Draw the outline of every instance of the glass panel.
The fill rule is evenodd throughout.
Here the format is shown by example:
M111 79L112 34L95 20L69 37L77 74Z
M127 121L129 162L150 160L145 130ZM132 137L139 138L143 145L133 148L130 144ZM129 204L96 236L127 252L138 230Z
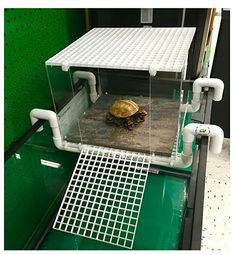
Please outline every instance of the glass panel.
M59 125L60 130L63 140L67 140L71 133L72 132L74 138L76 138L76 142L79 143L81 135L80 134L79 121L84 112L88 106L89 102L87 90L87 86L83 80L79 81L73 82L72 72L70 69L67 71L63 71L60 66L46 66L48 78L53 100L55 111L57 114Z
M182 133L183 127L190 123L191 123L191 113L187 111L187 107L185 107L185 108L179 115L179 126L178 135L179 133L178 140L178 152L182 152L183 148L183 144ZM192 90L193 80L186 80L182 81L181 100L181 104L190 104L192 99ZM196 113L194 113L194 117L196 117Z
M165 156L171 156L173 151L177 151L178 149L179 116L180 116L179 112L181 96L182 84L181 73L156 72L158 74L154 77L150 77L150 88L151 108L151 122L150 129L151 127L150 136L150 151L155 154Z
M73 95L73 91L71 85L71 83L70 72L62 71L61 67L59 66L46 66L47 76L48 76L48 80L50 87L55 110L57 114L61 111L66 104L72 99Z
M183 100L182 93L182 84L181 73L176 73L158 72L156 77L150 77L147 71L120 70L108 69L84 68L72 67L67 71L62 71L61 67L47 67L48 76L55 108L59 122L61 134L64 140L75 143L82 143L148 153L154 153L159 155L170 156L174 146L178 146L178 138L177 134L180 124L179 112L180 100ZM120 102L114 105L118 101Z
M69 152L57 150L51 142L51 130L48 122L45 122L43 131L34 133L32 137L24 144L5 162L4 169L4 248L7 250L34 249L39 239L45 231L55 214L60 204L68 182L77 159L77 154Z

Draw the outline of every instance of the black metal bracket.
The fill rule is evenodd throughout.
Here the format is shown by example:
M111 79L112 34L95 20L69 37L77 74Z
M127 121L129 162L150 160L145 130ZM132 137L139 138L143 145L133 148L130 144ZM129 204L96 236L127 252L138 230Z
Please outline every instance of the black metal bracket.
M202 223L203 219L203 213L204 195L205 187L206 167L208 147L208 137L198 137L197 142L199 149L197 153L195 154L193 164L193 170L189 181L188 192L187 206L186 207L183 227L182 234L181 249L186 250L200 250L201 248ZM208 124L210 123L211 111L212 105L213 91L210 89L207 94L205 105L205 111L200 116L203 123Z

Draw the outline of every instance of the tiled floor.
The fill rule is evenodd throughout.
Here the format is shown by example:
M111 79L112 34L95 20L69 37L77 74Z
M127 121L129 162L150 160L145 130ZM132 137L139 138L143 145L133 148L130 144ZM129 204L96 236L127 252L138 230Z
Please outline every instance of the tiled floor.
M223 151L218 155L213 154L209 152L207 164L206 184L205 189L204 212L203 219L202 242L201 249L204 250L225 251L229 249L230 223L230 156L230 140L225 138L224 143Z

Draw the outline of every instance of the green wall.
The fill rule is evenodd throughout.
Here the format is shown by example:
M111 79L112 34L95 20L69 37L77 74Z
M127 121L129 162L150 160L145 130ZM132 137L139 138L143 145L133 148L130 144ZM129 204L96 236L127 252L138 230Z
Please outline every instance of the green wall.
M84 9L5 9L4 14L4 76L5 83L4 90L4 128L5 132L4 137L4 150L8 149L10 143L21 137L22 134L31 126L29 118L29 113L31 109L36 107L41 108L50 108L52 104L51 96L45 70L45 61L59 51L85 33L85 13Z

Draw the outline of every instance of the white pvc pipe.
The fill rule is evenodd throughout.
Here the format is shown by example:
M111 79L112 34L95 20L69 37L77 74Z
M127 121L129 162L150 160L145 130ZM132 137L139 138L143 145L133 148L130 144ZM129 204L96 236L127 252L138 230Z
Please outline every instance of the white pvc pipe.
M220 101L222 98L223 94L224 84L222 80L215 78L199 78L195 80L193 84L193 88L192 93L193 91L193 96L191 104L182 104L180 107L180 111L183 112L187 110L187 112L197 112L200 108L201 102L200 97L202 90L202 88L214 88L213 100L216 101Z
M186 168L190 166L191 166L193 159L193 155L187 155L181 154L175 158L167 157L153 156L151 162L152 164L156 164L162 166L178 168ZM191 149L192 151L192 146Z
M206 136L210 137L210 143L209 147L210 151L216 154L220 153L222 149L223 144L224 134L223 130L219 127L215 125L205 124L201 124L191 123L184 127L183 132L183 154L187 156L193 155L192 154L192 146L194 139L195 135L199 135Z
M73 81L74 83L78 82L79 79L86 79L88 82L90 89L90 99L94 104L98 97L96 89L96 79L95 75L91 72L85 71L75 71L73 74Z
M81 152L82 146L81 142L79 144L68 142L64 140L63 140L60 134L59 126L56 113L52 111L48 110L38 109L33 109L30 113L30 117L32 125L37 121L37 120L42 119L48 120L52 129L53 136L53 140L55 145L58 149L73 152ZM184 168L192 164L192 156L186 157L180 157L175 160L173 160L169 157L154 156L152 159L152 163L164 166L173 167L180 167ZM43 130L43 127L38 130L39 131Z
M205 124L200 124L192 123L183 128L183 151L180 155L175 158L170 158L157 156L153 156L152 158L152 162L153 164L157 164L163 166L181 168L185 168L189 167L192 163L193 159L193 153L192 146L194 141L195 135L199 135L206 136L210 137L210 142L209 147L210 151L216 154L220 153L222 149L223 144L224 134L223 130L219 127L215 125Z
M53 139L55 146L59 149L63 148L62 147L62 141L59 128L57 117L56 113L52 111L48 110L38 109L36 108L30 111L30 117L32 125L37 121L40 119L48 120L53 133ZM40 127L37 131L38 132L42 131L44 127Z
M180 111L183 112L191 112L189 113L197 112L200 108L201 103L200 96L202 94L198 93L193 93L193 98L191 104L188 104L188 103L180 105Z
M183 128L183 151L180 155L175 158L159 156L152 156L151 163L163 166L181 168L185 168L191 165L193 158L192 147L195 135L205 135L211 137L210 144L210 150L214 153L220 153L222 149L223 140L224 136L223 130L219 127L215 125L199 124L192 123ZM65 141L61 138L58 122L56 113L52 111L48 110L37 109L33 109L30 113L31 124L33 124L39 119L43 119L48 120L52 129L53 135L53 140L55 145L58 149L63 150L74 152L81 152L82 146L81 142L78 144Z
M224 87L224 84L222 80L215 78L200 78L196 79L193 85L193 92L201 93L203 87L214 88L214 92L213 99L215 101L219 101L222 99Z
M30 115L30 117L32 125L37 121L40 119L48 120L51 128L52 128L53 137L53 141L55 145L58 149L73 152L80 152L81 150L81 144L72 143L65 141L63 141L61 136L60 133L59 126L56 113L50 110L46 110L40 109L34 108L36 109L31 110ZM43 126L36 131L39 132L43 130Z
M60 136L59 128L57 118L57 116L55 112L48 110L39 109L35 108L36 109L31 110L30 115L30 117L32 125L34 124L40 119L48 120L52 129L55 129L55 137ZM39 132L43 130L43 127L41 127L41 128L36 131Z

